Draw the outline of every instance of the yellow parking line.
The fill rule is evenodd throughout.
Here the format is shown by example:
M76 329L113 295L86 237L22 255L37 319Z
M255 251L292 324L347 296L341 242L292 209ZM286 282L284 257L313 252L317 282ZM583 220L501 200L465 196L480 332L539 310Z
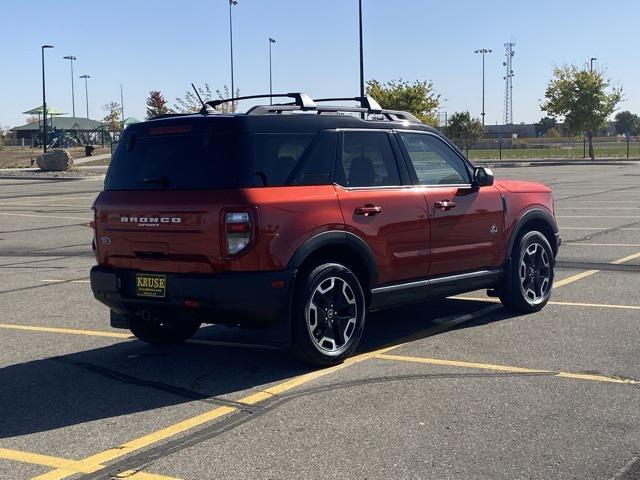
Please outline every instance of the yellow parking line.
M611 264L616 265L621 264L634 259L639 258L640 258L640 252L637 253L633 254L632 254L622 258L612 261Z
M116 479L139 480L181 480L174 477L170 477L156 474L152 474L140 471L133 470L129 470L124 472L120 472L111 478Z
M126 339L131 338L130 334L106 331L89 330L53 327L34 326L26 325L6 324L2 323L0 326L1 329L31 331L47 333L68 334L74 335L95 336L101 337L120 338Z
M90 280L70 280L72 281L61 279L42 279L41 282L46 283L90 283Z
M621 309L640 310L640 306L627 305L611 304L583 303L575 302L549 301L548 305L570 306L585 307L602 308ZM452 296L447 298L455 300L472 301L490 303L500 303L500 299L489 297L480 297L458 296Z
M12 450L4 448L0 448L0 459L2 459L48 467L52 468L68 470L74 473L91 473L104 468L103 465L92 465L84 461L80 462L52 456L33 453L16 450Z
M591 246L612 247L640 247L640 244L636 243L589 243L571 242L563 243L563 246Z
M640 384L640 381L613 377L602 375L586 374L527 368L492 364L470 362L429 358L422 357L379 354L375 357L387 360L420 363L434 365L497 371L509 373L548 373L561 378L568 378L580 380L622 384L633 385Z
M19 202L0 202L0 206L9 206L32 207L49 207L53 208L58 207L74 207L87 208L88 211L91 206L91 202L83 204L68 204L46 203L41 203Z
M561 230L609 230L616 227L561 227ZM629 231L635 231L640 230L640 227L625 227L623 228L616 228L616 230Z
M582 279L592 275L599 272L599 270L589 270L573 275L553 283L553 287L554 289L574 282Z
M599 272L601 270L587 270L587 271L579 273L556 282L554 282L553 289L569 284L587 277ZM622 264L626 262L640 257L640 252L639 252L618 259L608 263L613 265L617 265Z
M0 212L0 215L11 216L25 217L44 218L68 219L88 221L87 222L92 220L91 218L81 217L62 216L50 215L23 214L3 212Z
M108 462L188 430L205 424L213 420L236 411L235 407L223 406L188 419L126 443L91 456L80 461L92 464ZM350 357L341 364L297 376L265 389L243 397L237 402L249 405L254 405L274 397L294 388L352 365L388 352L405 344L404 340L409 341L413 336L399 340L396 344L388 346L369 352ZM475 318L495 310L500 307L491 306L472 313L453 318L448 324L455 324ZM58 469L33 478L33 480L61 480L73 474L63 469Z
M629 219L635 219L640 218L639 216L623 216L603 215L557 215L556 218L606 218Z

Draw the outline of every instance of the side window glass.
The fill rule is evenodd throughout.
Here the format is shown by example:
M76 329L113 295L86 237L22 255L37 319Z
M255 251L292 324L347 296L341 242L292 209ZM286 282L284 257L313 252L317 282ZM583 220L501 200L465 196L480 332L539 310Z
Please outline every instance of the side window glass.
M408 153L420 184L425 185L464 184L469 183L469 173L464 163L452 149L433 135L402 132L400 136Z
M314 134L254 134L254 159L253 166L254 186L282 186L292 172L297 163L313 139Z
M303 155L292 174L293 178L290 183L293 185L317 185L328 184L332 182L337 150L337 132L322 132L318 134L317 140L309 147L308 152Z
M340 170L338 177L339 183L349 187L394 186L400 184L399 174L394 154L386 132L376 131L360 131L358 132L345 132L341 155Z

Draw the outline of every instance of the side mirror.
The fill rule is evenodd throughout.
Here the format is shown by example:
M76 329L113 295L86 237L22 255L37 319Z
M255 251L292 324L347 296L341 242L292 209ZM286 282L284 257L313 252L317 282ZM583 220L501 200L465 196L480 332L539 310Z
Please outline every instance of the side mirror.
M486 167L475 167L474 172L474 177L473 182L475 187L489 186L493 185L494 181L494 177L493 173L491 169Z

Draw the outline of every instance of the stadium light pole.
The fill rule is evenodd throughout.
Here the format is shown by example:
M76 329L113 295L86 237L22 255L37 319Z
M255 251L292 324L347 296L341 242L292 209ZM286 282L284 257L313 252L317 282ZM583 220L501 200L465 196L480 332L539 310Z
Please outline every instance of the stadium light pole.
M69 55L71 56L65 56L62 58L70 61L71 73L71 82L72 104L72 114L75 119L75 103L74 82L74 77L73 62L78 59L74 56Z
M268 38L269 46L269 83L270 101L270 105L274 104L273 103L272 94L273 96L272 79L272 45L276 43L276 40L270 37Z
M360 89L361 105L363 101L365 94L364 67L363 46L363 30L362 7L362 0L359 0L359 58L360 80ZM364 119L365 115L363 111L360 117Z
M482 114L481 112L482 120L482 126L485 127L485 55L493 51L489 49L480 49L475 51L476 54L482 54Z
M43 109L44 124L43 151L45 154L47 151L47 113L46 98L45 75L45 71L44 50L50 48L55 48L51 45L41 45L42 70L42 79Z
M89 75L85 74L78 77L81 78L85 80L85 87L86 107L86 118L89 119L89 111L88 92L88 79L91 78Z
M235 97L234 74L234 69L233 48L233 39L232 16L232 6L237 5L239 0L229 0L229 21L230 43L230 56L231 78L231 98Z
M593 72L593 67L594 61L598 60L596 59L598 58L593 57L591 58L590 59L590 72Z

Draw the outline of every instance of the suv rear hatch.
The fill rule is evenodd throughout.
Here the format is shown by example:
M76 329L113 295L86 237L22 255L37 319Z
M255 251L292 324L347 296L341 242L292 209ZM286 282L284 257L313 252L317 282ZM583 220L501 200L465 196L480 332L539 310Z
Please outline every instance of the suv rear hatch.
M225 253L221 238L220 222L224 222L225 206L245 208L241 187L246 186L246 162L242 162L245 136L235 130L233 117L216 118L180 117L134 125L125 131L116 150L105 180L105 189L95 201L96 237L96 256L99 264L116 268L183 273L210 273L219 270Z

